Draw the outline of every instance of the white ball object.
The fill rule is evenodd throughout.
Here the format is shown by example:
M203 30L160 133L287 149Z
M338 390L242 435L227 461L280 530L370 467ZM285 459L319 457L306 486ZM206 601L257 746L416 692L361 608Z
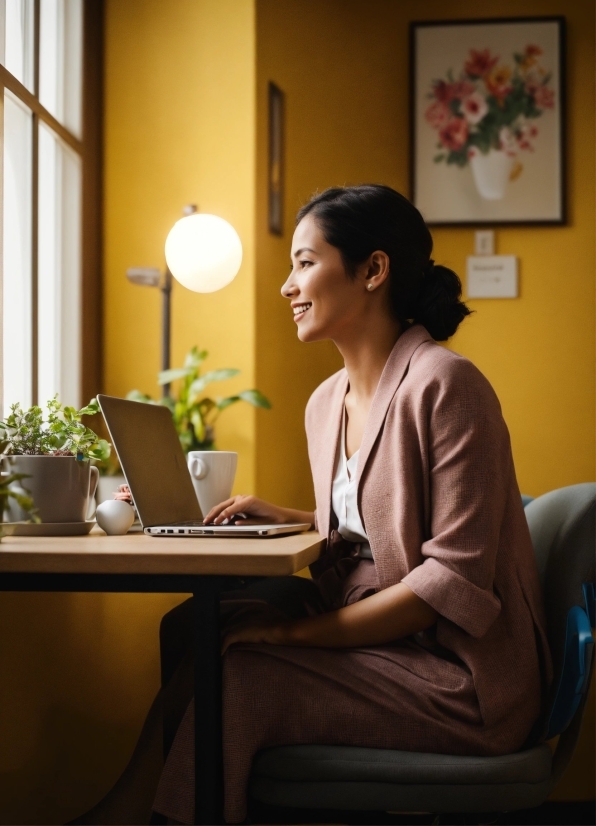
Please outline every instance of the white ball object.
M210 214L196 213L178 220L168 234L165 245L165 255L167 264L171 273L183 286L195 292L208 293L221 289L232 281L240 269L242 258L242 245L236 230L224 219Z
M133 508L126 502L121 500L107 500L100 504L96 510L96 518L98 526L109 535L122 535L126 534L132 525L135 517Z

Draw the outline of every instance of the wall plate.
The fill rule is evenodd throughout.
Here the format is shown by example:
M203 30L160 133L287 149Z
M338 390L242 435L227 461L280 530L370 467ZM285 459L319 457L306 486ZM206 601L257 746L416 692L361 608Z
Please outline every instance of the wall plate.
M467 294L469 298L518 298L518 261L516 256L508 255L493 256L483 255L481 256L471 256L467 258Z

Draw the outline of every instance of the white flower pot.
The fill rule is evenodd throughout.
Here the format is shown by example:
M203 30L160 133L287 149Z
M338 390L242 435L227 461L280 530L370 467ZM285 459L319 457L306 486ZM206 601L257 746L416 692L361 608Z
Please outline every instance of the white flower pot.
M509 179L514 158L502 150L491 149L488 153L484 154L477 150L470 156L470 163L476 187L480 196L487 200L499 200L504 197Z

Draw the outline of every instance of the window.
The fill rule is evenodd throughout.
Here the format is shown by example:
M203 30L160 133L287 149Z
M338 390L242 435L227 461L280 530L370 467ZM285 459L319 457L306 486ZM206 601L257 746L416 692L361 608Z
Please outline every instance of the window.
M45 404L56 392L64 403L78 406L99 391L100 271L100 170L101 37L103 12L101 0L0 0L0 98L3 102L2 209L3 264L2 269L2 408L5 416L13 402Z

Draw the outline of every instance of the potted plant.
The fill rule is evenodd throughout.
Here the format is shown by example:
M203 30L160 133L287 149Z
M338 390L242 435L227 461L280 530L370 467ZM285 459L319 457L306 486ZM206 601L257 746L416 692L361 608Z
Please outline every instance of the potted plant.
M9 461L19 479L13 479L11 490L15 490L15 483L27 477L27 485L41 523L85 523L89 501L94 495L98 472L91 464L92 460L106 461L110 454L110 445L82 423L82 417L99 413L99 405L95 399L80 410L61 404L55 396L47 404L46 417L41 407L35 405L25 410L17 403L12 405L10 415L0 422L0 450ZM22 513L11 507L11 515L22 519ZM28 503L13 496L20 509Z

